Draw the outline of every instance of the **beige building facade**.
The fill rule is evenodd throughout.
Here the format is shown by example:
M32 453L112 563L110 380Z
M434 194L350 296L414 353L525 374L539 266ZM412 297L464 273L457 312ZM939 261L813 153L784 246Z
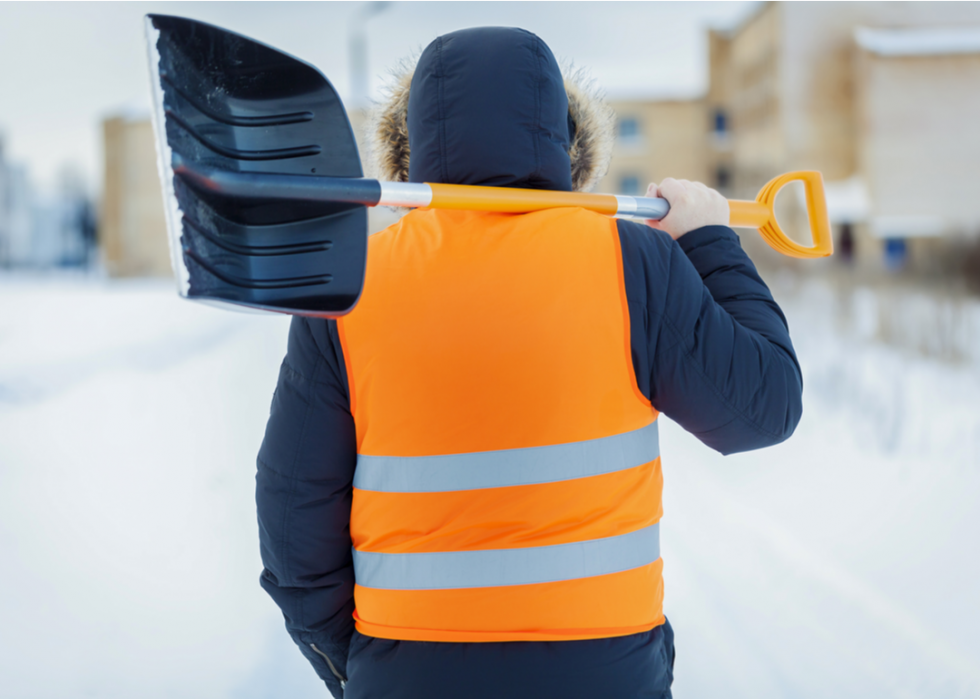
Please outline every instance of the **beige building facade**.
M708 180L706 149L704 100L687 100L620 101L610 103L617 116L617 136L609 171L597 186L596 191L619 194L644 195L649 182L658 182L667 177L704 181Z
M972 28L938 29L859 29L856 36L858 45L856 65L857 171L867 187L870 208L866 226L874 239L906 239L917 267L936 274L951 268L980 238L980 69L980 24Z
M611 102L619 121L611 168L596 191L643 195L648 183L671 177L705 181L732 198L751 199L770 178L791 170L817 169L824 174L837 249L833 262L851 261L868 271L893 267L931 274L956 272L958 262L980 254L980 152L980 3L795 3L767 2L735 30L708 32L708 89L698 99L658 99ZM107 267L113 275L169 274L169 259L150 121L119 118L105 121L106 180L100 234ZM801 192L788 191L777 199L777 212L785 230L801 243L809 240ZM742 240L761 263L795 264L769 249L756 234L748 231ZM372 233L398 219L397 211L371 211ZM363 114L354 111L350 116L365 157Z
M158 173L152 124L149 118L114 117L103 121L105 168L102 204L99 219L98 236L106 269L111 276L122 277L145 276L168 276L172 274L163 201Z
M730 196L750 199L771 176L791 170L821 170L828 187L828 202L840 260L852 249L856 263L870 270L893 266L930 274L949 272L964 249L980 239L980 199L970 194L980 189L980 96L980 3L911 2L797 3L769 2L732 32L712 32L709 38L709 86L705 109L724 123L724 134L709 135L708 171L728 173ZM779 212L789 230L806 229L800 197L781 197Z

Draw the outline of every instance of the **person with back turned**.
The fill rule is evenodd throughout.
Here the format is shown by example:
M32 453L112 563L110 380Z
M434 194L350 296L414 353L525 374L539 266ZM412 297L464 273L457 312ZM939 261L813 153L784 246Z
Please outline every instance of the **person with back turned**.
M801 417L802 380L785 319L728 225L728 202L702 184L667 179L647 194L668 199L671 213L654 227L571 208L517 214L417 209L370 239L364 294L351 314L337 320L294 318L258 466L257 493L265 588L282 609L291 636L336 698L670 697L675 637L665 615L660 544L662 478L657 416L662 411L710 447L726 454L769 446L788 438ZM608 109L561 71L548 47L532 33L511 28L476 28L436 38L396 84L378 119L374 151L385 179L559 190L588 189L599 180L608 162L613 124Z

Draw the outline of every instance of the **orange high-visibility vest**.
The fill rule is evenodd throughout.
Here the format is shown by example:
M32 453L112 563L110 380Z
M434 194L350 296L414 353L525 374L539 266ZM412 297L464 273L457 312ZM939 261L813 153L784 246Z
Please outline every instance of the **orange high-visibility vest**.
M631 359L629 322L616 220L570 207L521 215L447 210L416 210L370 240L364 293L354 311L338 321L358 442L350 529L354 551L356 626L362 634L389 639L468 642L602 638L646 631L662 623L662 561L658 550L662 481L655 410L637 388Z

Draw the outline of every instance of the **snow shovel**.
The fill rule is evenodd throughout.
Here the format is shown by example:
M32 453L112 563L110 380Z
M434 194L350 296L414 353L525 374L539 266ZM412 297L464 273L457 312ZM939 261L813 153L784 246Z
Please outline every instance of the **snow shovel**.
M354 136L342 102L328 80L313 66L251 39L205 23L173 16L147 15L146 31L154 106L153 119L173 266L181 296L206 302L297 315L336 317L351 311L360 295L366 263L368 226L367 206L427 207L520 213L573 205L609 215L661 220L670 210L666 199L460 185L383 182L364 178ZM832 247L821 173L795 172L777 177L764 187L755 201L730 201L732 226L758 228L766 241L779 252L800 258L831 255ZM778 226L772 207L778 190L793 179L805 183L813 246L807 248L789 239Z

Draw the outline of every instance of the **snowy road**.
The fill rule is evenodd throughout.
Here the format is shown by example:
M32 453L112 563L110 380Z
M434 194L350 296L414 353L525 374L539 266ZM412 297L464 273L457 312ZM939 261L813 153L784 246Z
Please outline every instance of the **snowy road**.
M322 697L326 694L282 629L278 611L258 586L259 560L252 494L254 463L285 342L287 319L233 314L177 300L168 283L0 280L0 696L13 698ZM666 484L663 535L667 613L678 635L675 697L980 697L980 397L980 365L950 366L885 348L836 330L828 309L833 301L814 288L785 302L806 375L806 414L798 432L787 445L723 459L668 422L661 431Z

